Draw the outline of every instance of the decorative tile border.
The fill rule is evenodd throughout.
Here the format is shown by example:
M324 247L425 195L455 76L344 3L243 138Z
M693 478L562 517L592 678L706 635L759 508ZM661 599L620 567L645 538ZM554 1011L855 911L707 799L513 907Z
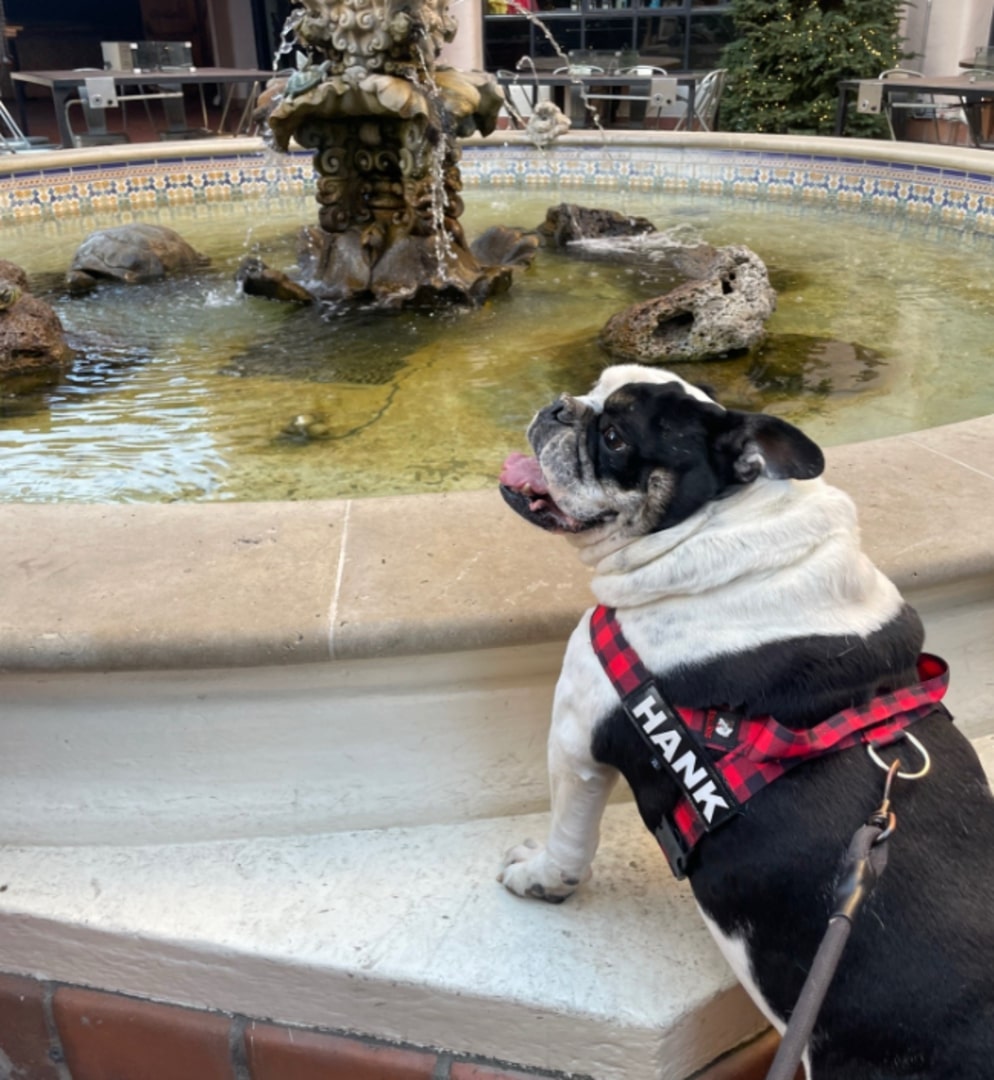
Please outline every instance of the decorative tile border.
M994 234L994 175L951 168L825 155L715 150L693 147L611 147L593 152L589 148L561 147L545 154L524 146L500 147L477 146L463 157L463 178L467 186L511 187L544 184L565 188L595 186L623 190L673 192L819 204L860 211L901 214L970 231Z
M247 200L264 197L302 195L313 190L314 182L310 156L294 155L277 162L261 154L255 157L165 159L133 163L114 163L24 172L0 178L0 226L98 213L139 211L144 209Z
M547 153L522 144L504 145L495 142L468 145L462 159L463 182L469 187L542 187L697 194L831 206L855 211L903 215L961 231L994 234L994 174L950 167L854 157L698 146L622 145L562 145ZM314 189L314 177L309 153L278 157L262 153L255 155L163 158L132 163L118 161L22 172L0 177L0 226L33 221L53 221L69 216L307 194Z

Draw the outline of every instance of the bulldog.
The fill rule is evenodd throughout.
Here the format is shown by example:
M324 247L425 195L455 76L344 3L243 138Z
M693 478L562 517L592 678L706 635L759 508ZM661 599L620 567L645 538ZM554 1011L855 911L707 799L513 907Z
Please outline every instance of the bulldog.
M977 755L938 702L936 658L920 657L924 634L916 613L860 549L855 507L847 495L822 481L824 455L813 441L781 418L723 408L710 394L665 370L623 364L606 370L588 395L564 395L537 413L527 432L535 456L511 455L501 474L502 496L522 518L569 541L593 572L592 590L600 606L586 613L569 641L555 695L549 745L551 824L544 847L530 840L507 851L500 879L512 893L559 903L590 877L603 809L620 774L678 876L687 877L705 921L738 978L774 1026L783 1032L830 917L849 839L881 803L887 765L899 757L903 776L892 789L898 827L888 841L888 865L860 912L805 1054L806 1074L819 1080L994 1077L994 802ZM806 738L831 741L843 729L834 746L785 761Z

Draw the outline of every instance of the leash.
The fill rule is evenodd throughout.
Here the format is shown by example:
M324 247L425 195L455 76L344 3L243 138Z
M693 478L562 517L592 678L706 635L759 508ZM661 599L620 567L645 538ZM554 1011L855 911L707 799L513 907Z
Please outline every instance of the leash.
M872 760L887 772L882 804L856 832L850 841L841 876L834 895L834 908L825 933L816 953L766 1080L792 1080L802 1060L819 1013L851 933L854 919L885 869L888 855L887 841L896 829L896 816L891 807L891 788L895 777L915 780L927 775L931 761L923 745L911 735L907 735L924 758L924 765L915 773L900 772L901 762L898 758L888 768L872 748L868 747Z

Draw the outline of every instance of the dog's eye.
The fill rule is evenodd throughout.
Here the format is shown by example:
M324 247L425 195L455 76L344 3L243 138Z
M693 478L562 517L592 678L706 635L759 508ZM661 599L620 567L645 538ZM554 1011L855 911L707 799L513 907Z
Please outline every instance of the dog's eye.
M613 426L609 426L602 431L602 440L607 449L611 451L618 451L624 449L627 445L625 441Z

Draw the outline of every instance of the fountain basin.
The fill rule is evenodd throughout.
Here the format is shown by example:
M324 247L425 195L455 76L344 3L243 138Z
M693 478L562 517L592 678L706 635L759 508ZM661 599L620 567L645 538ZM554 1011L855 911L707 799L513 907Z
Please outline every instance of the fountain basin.
M591 887L561 909L518 902L492 881L501 849L545 827L544 745L552 687L565 638L589 600L585 572L557 543L509 515L495 491L344 501L153 506L5 505L0 662L5 752L0 797L6 889L0 893L0 937L7 971L304 1025L320 1026L617 1080L686 1076L764 1026L706 938L686 888L673 882L630 805L613 806ZM830 450L828 477L857 498L867 549L924 613L931 647L952 661L951 709L994 765L987 705L994 662L993 417ZM990 229L991 166L980 152L841 142L693 136L615 139L611 147L629 180L643 169L661 183L741 183L742 155L757 155L755 184L796 199L816 198L813 175L856 188L858 170L887 172L892 195L862 191L889 213L926 214L980 233ZM466 172L473 184L538 183L522 163L606 184L605 158L570 143L545 159L519 147L466 153ZM207 156L207 166L167 164L206 200L245 165ZM59 152L51 166L82 170L73 199L124 197L95 186L93 151ZM25 192L39 157L14 162ZM11 209L9 178L0 183L0 213ZM931 192L900 201L900 183ZM39 196L38 216L64 212Z

